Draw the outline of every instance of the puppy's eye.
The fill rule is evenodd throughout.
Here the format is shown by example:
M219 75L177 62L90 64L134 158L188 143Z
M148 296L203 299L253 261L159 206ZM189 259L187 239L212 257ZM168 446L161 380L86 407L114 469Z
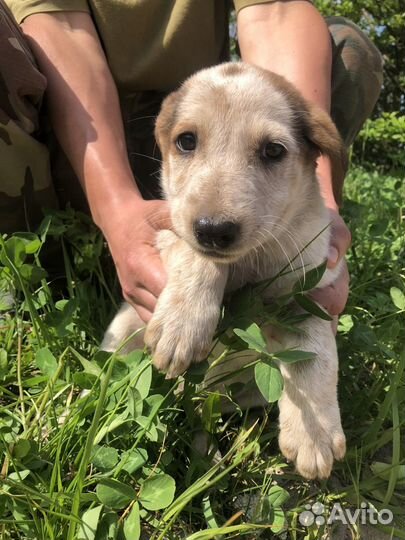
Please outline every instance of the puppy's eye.
M284 156L286 152L286 148L282 144L273 142L267 142L262 146L261 151L261 158L265 161L275 161L280 159Z
M186 132L179 135L176 140L176 147L182 152L190 152L194 150L195 150L197 142L195 134L191 132Z

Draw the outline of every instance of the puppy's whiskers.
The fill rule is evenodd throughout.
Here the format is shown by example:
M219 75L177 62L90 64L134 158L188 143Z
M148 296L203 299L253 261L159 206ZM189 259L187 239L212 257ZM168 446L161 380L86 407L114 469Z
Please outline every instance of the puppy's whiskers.
M304 260L302 254L303 250L296 241L292 232L289 231L287 227L279 223L271 222L267 222L267 224L273 227L277 228L283 232L287 235L287 239L290 240L297 252L297 255L292 259L292 263L295 259L295 258L299 257L300 261L303 271L304 281L305 279L305 267Z
M135 152L130 152L129 155L134 155L147 158L148 159L155 161L159 163L163 163L161 162L163 161L156 158L155 158L146 154Z
M266 229L263 230L270 235L274 240L277 244L284 255L290 268L292 273L296 274L298 269L294 267L292 259L291 259L281 243L277 238L270 230ZM259 235L260 234L266 239L267 239L265 235L262 231L259 231ZM305 275L305 269L303 265L302 268Z
M146 115L148 116L143 116L132 118L126 121L126 124L129 124L138 121L146 119L152 119L150 118L156 119L157 115Z

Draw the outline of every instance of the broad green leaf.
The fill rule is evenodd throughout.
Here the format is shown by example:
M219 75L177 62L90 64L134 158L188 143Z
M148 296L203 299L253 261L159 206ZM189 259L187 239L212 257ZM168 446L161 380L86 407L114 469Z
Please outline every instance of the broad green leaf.
M372 224L370 228L370 235L374 237L381 236L386 230L389 224L389 220L387 219L381 219L377 222Z
M20 239L24 242L25 252L28 254L33 254L37 252L41 246L41 242L39 238L36 234L29 232L20 232L15 235L18 239Z
M232 320L236 320L238 325L242 324L246 321L251 321L255 319L259 313L263 312L263 301L262 297L255 289L253 285L246 285L231 296L228 306Z
M144 358L144 351L139 349L132 351L125 356L124 356L120 359L129 366L130 371L134 370L139 371L140 364L141 364Z
M349 332L353 327L354 323L351 315L346 314L339 317L338 328L338 332L345 333Z
M72 374L72 379L74 383L74 384L83 389L92 389L94 385L97 380L96 376L92 374L83 372L76 372Z
M141 397L140 393L136 388L128 387L128 409L132 417L136 418L142 415L143 407L143 401Z
M159 394L153 394L148 396L145 400L145 415L148 415L153 414L158 410L160 409L162 404L164 400L165 399L163 395Z
M205 400L202 409L202 422L205 429L210 433L215 433L217 425L221 418L221 401L220 394L217 392L210 394Z
M274 353L274 357L285 363L294 363L302 361L311 360L315 358L317 354L310 352L299 350L285 350L287 351L282 351Z
M256 323L252 323L246 330L236 328L232 331L239 337L246 343L247 343L249 348L258 352L266 352L266 342L259 327Z
M371 470L372 470L373 474L385 480L389 481L391 475L393 470L393 466L392 463L387 463L374 461L370 466ZM397 487L405 487L405 465L396 465L397 472L397 481L396 483Z
M64 337L70 333L73 329L74 315L76 311L78 306L77 299L74 298L67 301L65 300L60 301L56 303L57 310L47 314L46 319L47 324L48 324L55 328L59 337ZM95 363L93 359L93 364Z
M29 453L31 449L31 444L29 440L25 439L19 439L16 443L13 449L13 456L20 459L26 457Z
M49 301L48 295L46 294L44 290L39 290L38 294L34 297L32 297L33 302L36 309L39 309L47 305ZM27 305L25 301L23 304L25 310L29 312L29 310Z
M280 508L274 508L272 512L271 519L271 529L273 533L277 534L281 532L285 527L286 522L284 513L282 509Z
M14 419L10 417L1 417L0 415L0 434L6 434L11 432L15 423Z
M152 511L163 509L170 505L174 498L175 490L176 489L175 480L170 476L166 474L160 474L145 480L140 491L139 500L143 507Z
M51 378L55 373L57 369L58 365L56 360L52 353L50 352L48 348L45 347L38 350L36 354L36 364L43 374Z
M141 448L136 448L131 450L126 451L122 453L120 464L124 470L130 474L132 474L143 466L147 462L148 458L148 454L146 450Z
M271 530L275 533L281 532L285 525L285 517L281 506L289 497L288 492L279 486L272 486L268 494L262 497L259 502L257 509L255 509L255 519L261 523L266 523L270 524Z
M30 516L26 513L26 509L21 502L17 499L12 499L12 506L13 508L12 513L14 520L15 524L21 532L25 533L23 538L33 538L32 534L34 522L30 520Z
M169 465L173 462L174 458L172 451L166 450L162 455L160 460L162 465L165 466Z
M290 494L284 489L280 486L276 485L271 487L268 494L267 495L268 500L273 507L280 507L290 498Z
M64 319L69 321L73 318L72 317L77 309L78 305L78 302L76 298L72 298L62 304L62 301L57 303L58 304L58 308L63 314Z
M69 300L67 299L62 299L55 302L55 306L58 311L62 311L69 302Z
M49 377L45 376L35 376L37 377L28 378L23 381L23 386L27 388L32 388L37 386L42 383L47 381Z
M108 471L112 470L117 463L119 459L118 451L114 448L106 446L95 447L91 460L92 464L102 471Z
M25 280L31 284L36 284L38 283L47 276L47 272L42 268L35 265L27 264L22 264L19 270L21 275Z
M11 237L12 238L7 239L4 245L4 251L1 252L0 257L0 262L8 267L10 263L7 261L7 257L13 265L18 268L22 266L26 258L25 244L23 240L15 236Z
M30 475L31 471L27 469L25 469L17 472L13 472L9 474L7 478L12 481L16 483L18 483L22 482Z
M102 369L94 362L89 361L85 358L79 353L76 350L72 349L72 352L80 362L82 365L84 369L85 373L88 373L97 377L100 376L101 379L103 377L102 373Z
M95 491L100 502L110 508L119 510L128 505L136 497L136 493L132 487L117 480L109 478L101 478Z
M139 540L141 533L140 518L139 503L135 502L129 515L124 523L124 533L126 540Z
M150 390L152 379L152 366L148 365L145 369L145 362L139 367L139 371L142 371L140 375L137 378L133 386L137 389L139 393L142 400L148 396Z
M147 437L153 442L157 442L159 437L158 434L156 427L156 421L151 421L149 417L144 416L140 416L135 419L135 420L137 424L146 430L145 432Z
M96 444L100 443L103 438L109 433L116 429L126 422L128 421L126 411L123 414L115 416L111 422L109 422L101 428L94 439L94 443Z
M278 368L260 360L255 366L254 372L256 383L261 393L267 402L275 402L280 398L283 388L283 378Z
M9 291L0 290L0 311L7 311L9 310L13 307L14 303L13 295L8 292Z
M307 296L299 293L294 295L295 301L306 311L324 320L332 321L332 318L320 307Z
M296 282L293 288L293 293L298 293L311 290L315 288L321 280L326 270L327 262L325 262L309 271L306 272L304 276L300 280Z
M97 538L94 540L117 540L118 529L119 517L115 512L110 511L103 514L102 518L100 520L99 525L97 529Z
M390 295L393 302L396 307L400 310L405 310L405 295L401 290L396 287L392 287L390 290Z
M85 511L82 516L82 522L80 525L77 536L77 540L95 540L95 536L100 516L101 511L104 506L100 505Z

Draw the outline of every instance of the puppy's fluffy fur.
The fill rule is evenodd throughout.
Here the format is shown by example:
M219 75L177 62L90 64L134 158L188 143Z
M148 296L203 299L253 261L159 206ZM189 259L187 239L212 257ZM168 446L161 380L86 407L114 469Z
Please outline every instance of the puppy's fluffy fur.
M329 155L332 164L335 196L339 201L345 168L345 152L335 126L326 113L306 102L290 83L275 74L241 63L228 63L201 71L187 80L178 90L166 97L156 123L156 137L163 156L161 183L165 197L169 203L174 230L159 233L157 244L167 270L168 280L144 336L133 339L128 348L146 345L152 350L155 366L173 377L185 371L191 363L205 358L211 346L225 290L229 291L273 276L291 260L294 271L276 280L266 292L267 300L288 292L303 273L323 262L327 256L329 241L328 214L321 197L315 171L317 155ZM277 341L271 340L271 329L266 329L269 349L295 347L316 353L316 360L280 366L284 379L284 390L280 403L280 447L284 455L295 462L297 470L306 478L326 477L330 474L334 458L341 459L345 452L345 438L342 430L336 390L338 361L335 342L330 323L314 317L302 323L300 334L277 335ZM144 325L129 304L124 304L106 332L102 346L103 350L115 350L125 338ZM209 249L196 232L196 224L202 219L217 225L223 223L238 224L231 245L213 242ZM319 286L325 286L332 282L340 269L326 271ZM184 133L186 149L181 144Z

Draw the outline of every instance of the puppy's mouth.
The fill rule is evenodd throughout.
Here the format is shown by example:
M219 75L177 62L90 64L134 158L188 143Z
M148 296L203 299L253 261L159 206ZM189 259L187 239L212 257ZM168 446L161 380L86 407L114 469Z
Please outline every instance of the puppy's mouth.
M226 252L214 249L209 249L198 246L192 245L193 249L203 256L207 258L216 262L229 263L235 262L241 258L244 254L235 251L231 252Z
M224 260L231 258L232 258L232 254L226 253L212 249L197 248L197 250L200 254L208 257L213 258Z

